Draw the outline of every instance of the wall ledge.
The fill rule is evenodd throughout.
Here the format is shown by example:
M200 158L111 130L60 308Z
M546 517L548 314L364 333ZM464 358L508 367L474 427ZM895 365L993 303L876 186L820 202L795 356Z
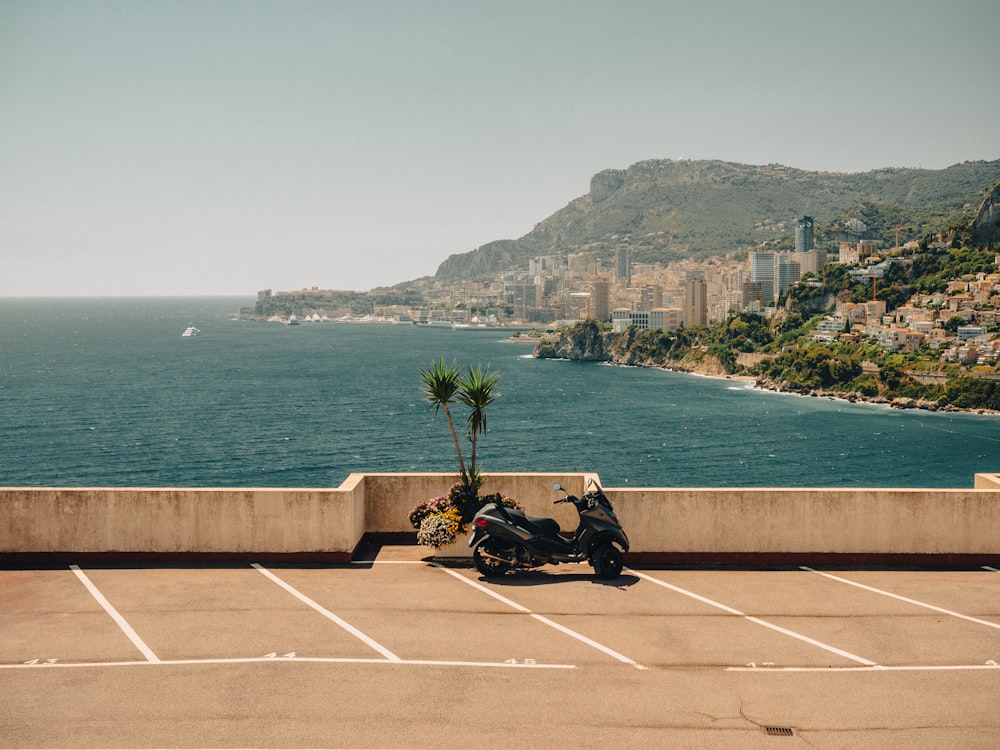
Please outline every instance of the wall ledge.
M175 567L247 567L255 563L262 565L308 565L323 566L346 565L352 562L353 554L346 552L308 552L286 553L264 552L144 552L129 551L123 552L36 552L0 553L0 570L47 570L64 569L72 565L88 568Z
M796 569L806 567L833 569L954 569L959 570L980 569L984 566L1000 567L1000 554L885 553L775 552L745 553L642 552L625 554L626 567L630 565L638 568L719 569L744 569L751 568L774 569Z

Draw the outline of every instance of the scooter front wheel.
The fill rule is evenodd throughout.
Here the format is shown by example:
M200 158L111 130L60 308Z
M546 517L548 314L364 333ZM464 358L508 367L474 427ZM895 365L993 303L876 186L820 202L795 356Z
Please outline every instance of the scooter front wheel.
M506 551L496 539L488 537L475 547L473 551L473 561L477 570L484 576L489 578L502 576L512 567L510 563L500 559Z
M591 557L591 561L594 567L597 577L604 580L614 579L620 576L624 563L623 554L619 548L614 544L609 542L598 546L594 551Z

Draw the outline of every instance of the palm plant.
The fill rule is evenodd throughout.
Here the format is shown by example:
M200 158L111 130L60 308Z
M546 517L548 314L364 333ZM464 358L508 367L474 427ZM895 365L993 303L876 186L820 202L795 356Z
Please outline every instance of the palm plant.
M448 496L448 502L459 511L462 526L469 523L483 502L479 496L479 490L483 481L477 465L478 438L486 426L485 409L499 397L496 388L500 375L480 366L470 367L465 376L459 376L456 364L447 365L442 358L420 373L425 400L433 405L435 414L441 408L445 412L459 461L460 471L460 482L452 487ZM449 405L456 400L468 407L470 412L465 424L465 433L471 444L471 462L466 466Z
M466 433L471 443L471 457L469 469L469 479L478 483L479 475L477 467L477 447L479 433L486 428L485 409L499 397L496 388L500 377L499 373L490 372L488 364L485 369L479 364L474 368L470 367L465 376L459 379L458 400L470 409L466 424Z
M420 370L425 400L432 404L435 416L439 409L443 409L448 422L458 458L462 484L466 486L471 485L471 477L467 472L460 444L451 414L449 406L461 386L456 363L446 365L442 357L438 362L432 362L430 367L425 370Z

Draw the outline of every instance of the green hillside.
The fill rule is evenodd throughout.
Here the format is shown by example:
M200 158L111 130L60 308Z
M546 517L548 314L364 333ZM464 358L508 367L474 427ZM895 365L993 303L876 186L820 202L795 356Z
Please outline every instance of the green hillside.
M438 280L487 279L498 272L515 267L538 255L590 252L609 262L618 247L629 245L633 261L665 263L683 258L704 258L754 247L763 242L789 243L797 217L814 216L818 243L856 240L861 236L892 244L894 226L913 225L901 239L918 239L970 220L988 188L1000 179L1000 160L961 163L941 170L891 168L856 174L809 172L779 165L754 166L717 161L649 160L621 169L605 170L592 177L590 191L539 223L530 233L516 240L497 240L467 253L451 256L437 269ZM863 222L865 229L849 219Z

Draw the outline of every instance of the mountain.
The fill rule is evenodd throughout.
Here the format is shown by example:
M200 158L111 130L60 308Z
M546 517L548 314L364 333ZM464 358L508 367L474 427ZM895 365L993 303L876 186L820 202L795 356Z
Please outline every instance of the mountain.
M439 281L487 280L500 271L524 266L531 257L588 252L609 263L618 247L630 246L632 261L665 263L685 258L704 258L754 247L765 241L789 244L798 218L805 215L814 217L818 242L852 241L861 236L894 242L893 227L912 225L900 239L914 239L961 224L968 224L990 186L1000 180L1000 160L965 162L939 170L892 168L849 174L805 171L780 165L755 166L720 161L648 160L623 169L608 169L593 175L588 193L573 200L519 239L495 240L467 253L451 256L440 265L435 276Z

